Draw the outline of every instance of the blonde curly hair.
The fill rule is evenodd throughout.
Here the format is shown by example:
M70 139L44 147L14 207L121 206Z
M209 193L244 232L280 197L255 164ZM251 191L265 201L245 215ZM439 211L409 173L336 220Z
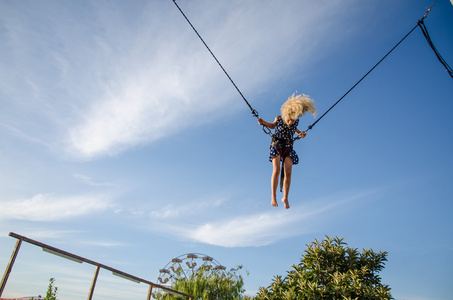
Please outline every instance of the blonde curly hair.
M295 92L293 95L289 97L287 101L282 105L281 110L282 116L286 116L290 119L294 121L301 117L307 112L308 112L315 117L317 110L315 106L316 104L314 100L310 99L308 95L302 94L298 95L297 96Z

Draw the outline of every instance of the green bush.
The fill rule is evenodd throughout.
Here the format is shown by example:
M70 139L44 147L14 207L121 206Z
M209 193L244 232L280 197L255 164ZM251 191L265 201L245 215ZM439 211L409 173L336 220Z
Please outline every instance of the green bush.
M58 287L54 286L55 282L55 280L54 278L50 278L46 296L45 296L44 300L54 300L58 299L56 297L58 289Z
M194 271L187 279L185 278L177 279L172 286L172 288L178 291L194 296L194 300L230 300L243 299L242 293L244 292L243 285L243 280L242 276L238 275L233 271L226 272L205 266L202 266ZM156 298L160 300L181 299L176 296L169 294L160 294ZM240 269L241 265L237 268Z
M54 300L58 299L56 297L58 289L58 287L54 287L55 281L54 277L49 279L49 284L45 298L42 299L45 300ZM32 300L34 300L33 296L31 299ZM41 297L40 295L39 297Z
M307 299L367 299L371 300L392 299L389 286L381 284L381 279L378 273L384 269L384 264L387 259L388 252L376 252L366 249L361 253L354 248L348 248L342 238L328 236L321 243L317 240L309 244L303 255L300 264L292 266L286 277L276 276L270 286L266 288L261 287L258 293L254 299L259 300L284 299L298 300Z

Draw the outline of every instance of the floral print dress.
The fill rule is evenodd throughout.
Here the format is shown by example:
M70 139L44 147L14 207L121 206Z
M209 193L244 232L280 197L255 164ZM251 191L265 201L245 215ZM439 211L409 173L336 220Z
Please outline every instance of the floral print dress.
M289 127L283 120L281 116L277 120L276 126L274 134L274 138L278 140L287 140L291 141L291 145L287 150L284 146L280 151L273 143L270 147L270 152L269 161L272 162L272 158L280 154L282 161L284 157L289 156L291 157L294 165L298 164L299 160L298 156L292 146L293 137L297 128L299 122L299 118ZM285 153L286 150L288 153Z

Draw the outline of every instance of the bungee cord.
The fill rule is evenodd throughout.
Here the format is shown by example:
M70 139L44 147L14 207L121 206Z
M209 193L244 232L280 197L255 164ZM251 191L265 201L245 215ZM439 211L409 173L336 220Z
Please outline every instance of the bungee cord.
M441 63L446 69L450 76L453 78L453 70L444 59L440 54L436 48L430 37L427 29L422 18L418 23L418 25L421 29L430 47L431 47L438 59Z
M409 32L388 52L361 78L342 96L325 112L313 123L306 128L306 132L310 130L328 113L342 100L364 79L391 53L419 26L428 43L435 53L438 59L444 66L448 72L453 79L453 70L448 64L442 57L434 45L424 24L424 20L428 15L434 5L438 1L435 0L431 6L427 10L425 14ZM259 114L250 104L239 89L222 65L206 43L196 29L192 24L179 6L176 2L176 0L172 1L197 35L212 56L236 89L242 98L250 109L253 116L259 119ZM272 136L272 133L270 129L263 124L263 131L267 134ZM297 137L293 139L296 140L301 137Z
M306 131L310 130L328 113L347 95L364 79L389 55L395 49L415 30L418 26L418 24L412 28L395 46L368 71L363 77L359 80L341 97L320 117L316 120L313 124L309 125Z
M453 79L453 72L451 68L443 58L437 50L430 38L425 25L424 24L424 20L428 15L434 5L438 1L435 0L431 6L427 10L425 14L409 32L379 61L358 81L323 114L313 124L309 125L306 131L310 130L331 110L347 95L366 77L398 46L418 27L420 27L428 43L431 47L435 53L439 60L445 67L449 73L449 74Z
M220 67L231 82L243 99L250 109L253 116L257 118L259 118L259 114L258 113L250 104L246 99L242 93L229 75L217 58L203 39L196 29L189 20L181 9L176 2L176 0L173 0L173 2L186 20L192 28L202 42Z

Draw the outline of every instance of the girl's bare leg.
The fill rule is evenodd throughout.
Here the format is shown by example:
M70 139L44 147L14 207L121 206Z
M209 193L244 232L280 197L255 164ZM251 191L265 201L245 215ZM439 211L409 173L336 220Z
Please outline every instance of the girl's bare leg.
M273 165L273 171L271 179L271 184L272 196L271 205L278 208L278 204L276 198L278 183L280 171L280 155L276 155L278 156L273 157L272 161Z
M284 172L283 191L283 195L282 202L283 202L286 209L290 208L288 200L288 197L291 180L292 170L292 164L293 166L292 158L288 156L288 157L285 158L284 163Z

